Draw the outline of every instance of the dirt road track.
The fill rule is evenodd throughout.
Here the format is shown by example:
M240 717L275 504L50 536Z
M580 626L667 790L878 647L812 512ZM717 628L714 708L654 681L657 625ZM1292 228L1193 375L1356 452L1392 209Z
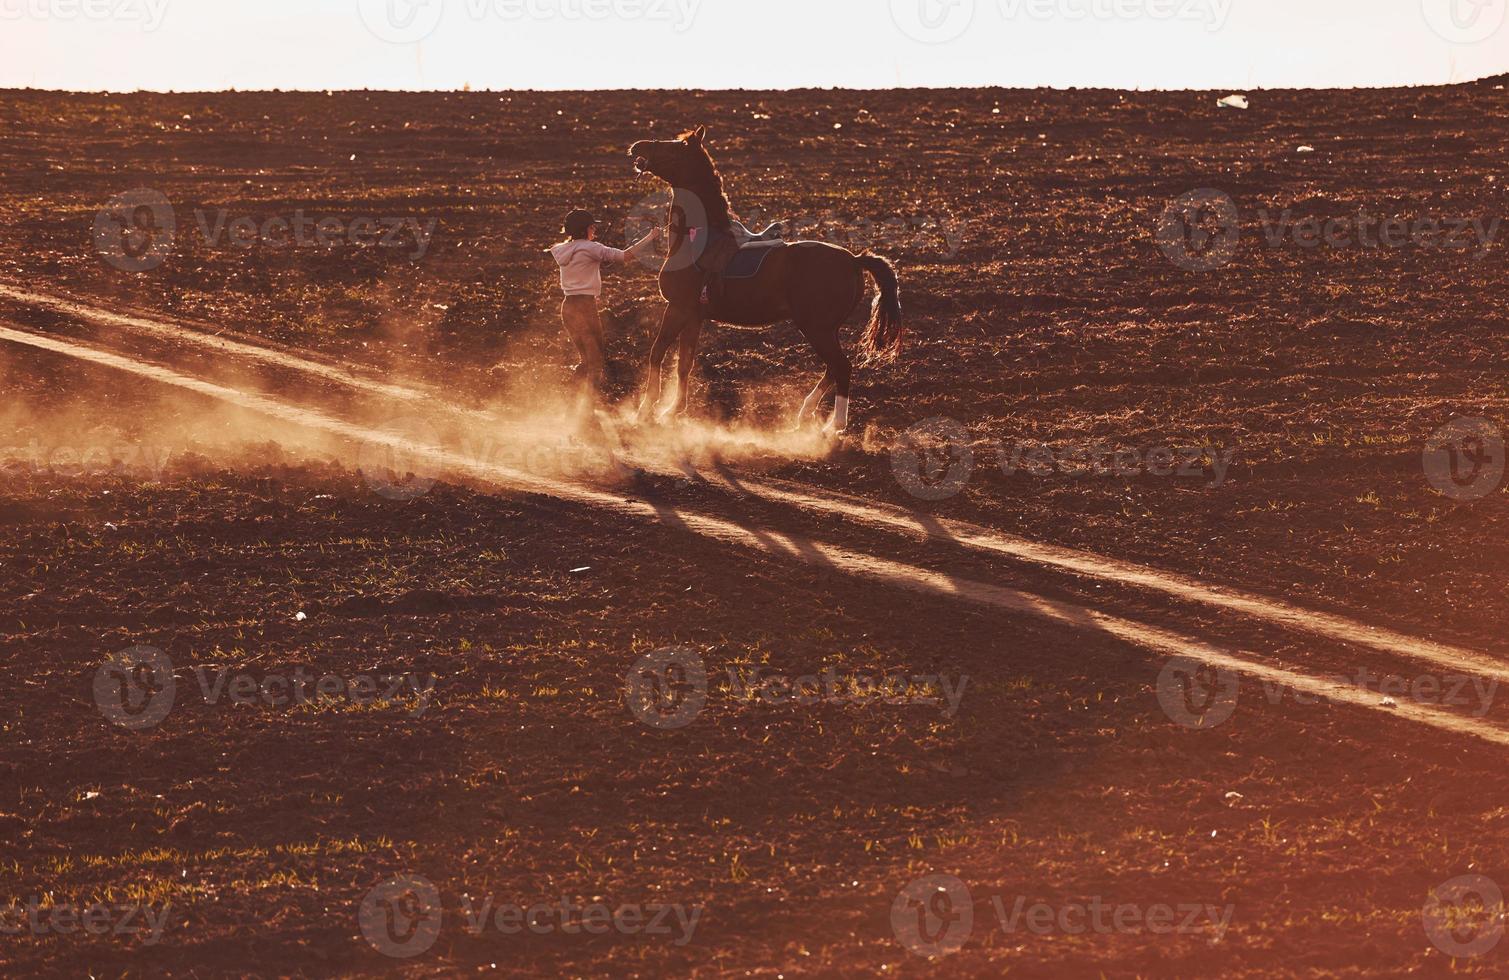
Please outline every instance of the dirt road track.
M1092 578L1132 586L1442 668L1467 671L1509 681L1509 663L1460 646L1435 642L1342 616L1297 606L1250 592L1209 584L1184 576L1080 550L1049 545L963 521L944 519L779 480L716 473L708 475L730 491L880 529L1003 556ZM395 384L371 378L345 365L324 362L221 335L214 335L162 320L110 310L66 298L26 290L0 283L0 297L93 323L243 357L397 401L440 408L461 418L496 426L508 424L493 414L453 403L447 393L415 383ZM633 464L655 470L657 461L632 457ZM682 463L664 473L684 476L690 464Z
M263 394L236 389L131 356L2 325L0 339L131 374L269 416L283 422L368 446L380 446L428 461L439 475L471 480L511 492L539 494L638 520L650 520L783 560L816 564L843 574L1116 637L1165 658L1184 658L1338 703L1380 711L1433 728L1509 746L1509 728L1423 704L1384 702L1377 694L1243 650L1228 649L1158 626L1033 592L920 567L774 528L741 523L693 510L640 500L580 482L545 477L473 458L448 446L427 444ZM734 489L774 502L838 517L870 529L906 533L1061 570L1212 607L1224 615L1244 617L1448 670L1501 681L1509 678L1509 666L1485 654L1373 628L1344 617L1318 613L1250 594L1228 590L1091 554L1039 544L972 525L931 520L857 500L739 476ZM44 303L62 312L276 364L404 402L433 402L438 393L375 381L339 365L324 364L234 340L207 336L173 324L97 310L49 297L36 297L0 287L0 296ZM486 415L457 405L456 412Z

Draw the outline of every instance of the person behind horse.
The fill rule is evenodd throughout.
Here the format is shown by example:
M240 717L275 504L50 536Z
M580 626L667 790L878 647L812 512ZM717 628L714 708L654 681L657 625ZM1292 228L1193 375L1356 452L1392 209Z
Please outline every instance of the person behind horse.
M642 239L627 249L613 248L597 241L598 222L590 212L578 209L571 212L564 222L563 231L569 238L548 250L558 263L563 299L561 313L564 330L578 351L580 362L574 371L574 377L581 388L594 402L600 396L605 372L603 329L598 310L598 300L603 288L601 270L604 265L620 264L631 258L636 258L660 237L660 229L656 227Z

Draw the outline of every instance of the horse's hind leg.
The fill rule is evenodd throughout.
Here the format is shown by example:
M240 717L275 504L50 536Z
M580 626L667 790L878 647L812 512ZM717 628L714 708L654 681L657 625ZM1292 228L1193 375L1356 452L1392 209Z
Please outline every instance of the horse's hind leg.
M798 429L803 428L809 419L817 410L822 400L834 386L831 370L825 370L824 374L812 391L803 402L798 413L796 425Z
M847 428L852 366L839 340L839 323L820 327L801 327L802 331L828 368L818 387L803 405L803 417L811 409L815 409L828 389L836 389L834 411L824 428L824 432L841 433Z

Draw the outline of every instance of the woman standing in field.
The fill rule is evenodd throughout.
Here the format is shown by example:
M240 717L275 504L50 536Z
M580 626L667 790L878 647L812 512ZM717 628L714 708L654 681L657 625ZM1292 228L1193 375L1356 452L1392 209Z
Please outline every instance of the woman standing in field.
M635 258L659 238L661 230L657 227L628 249L617 249L596 241L598 222L590 212L578 209L571 212L565 220L563 231L569 238L551 248L550 252L559 265L561 286L564 296L561 309L563 328L579 352L580 362L574 373L577 382L594 403L600 395L605 369L603 333L597 302L602 290L601 267Z

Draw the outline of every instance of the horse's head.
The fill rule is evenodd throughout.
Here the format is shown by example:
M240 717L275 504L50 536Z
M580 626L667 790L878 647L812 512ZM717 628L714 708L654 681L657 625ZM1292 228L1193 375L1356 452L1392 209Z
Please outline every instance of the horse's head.
M703 126L672 140L635 142L629 151L637 173L656 176L676 187L698 187L716 175L716 169L705 147L706 130Z

